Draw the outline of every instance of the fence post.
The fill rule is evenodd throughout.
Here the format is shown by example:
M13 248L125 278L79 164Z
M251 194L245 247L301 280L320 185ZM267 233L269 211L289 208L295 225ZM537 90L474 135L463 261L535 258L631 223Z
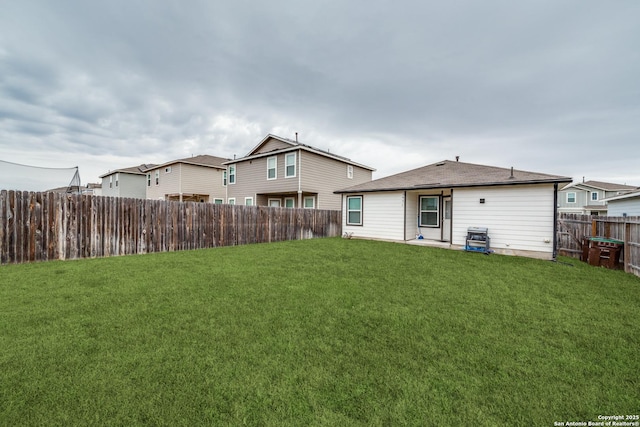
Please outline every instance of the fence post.
M624 265L624 271L628 273L632 273L633 272L630 266L631 259L630 256L630 249L631 245L629 243L631 239L631 224L626 222L626 218L625 217L624 229L625 227L624 234L624 245L623 249Z
M596 219L592 219L591 232L591 237L596 237L597 235L597 224Z

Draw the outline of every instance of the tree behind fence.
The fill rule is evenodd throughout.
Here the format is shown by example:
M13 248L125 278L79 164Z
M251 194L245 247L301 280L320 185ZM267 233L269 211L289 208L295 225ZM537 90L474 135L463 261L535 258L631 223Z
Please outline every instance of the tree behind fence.
M4 191L0 192L0 264L61 259L87 258L172 251L311 238L338 236L341 232L341 211L224 205L190 202L174 202L157 200L120 198L52 193Z
M640 276L640 217L612 217L562 213L558 218L557 236L559 254L579 258L582 253L583 238L588 237L603 237L624 241L624 248L622 260L625 270Z

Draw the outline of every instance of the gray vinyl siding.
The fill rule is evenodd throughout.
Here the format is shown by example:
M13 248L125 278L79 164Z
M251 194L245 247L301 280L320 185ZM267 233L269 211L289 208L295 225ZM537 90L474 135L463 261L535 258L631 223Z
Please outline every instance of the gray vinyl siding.
M575 189L565 190L559 191L558 196L558 205L560 208L573 209L582 209L587 203L586 197L587 197L585 190ZM575 203L568 203L567 200L568 193L576 193L576 199Z
M617 191L607 191L594 188L587 190L583 188L571 188L573 189L562 190L558 192L558 202L559 212L578 213L589 213L589 209L585 209L585 206L605 206L605 204L602 200L608 197L612 197L619 194ZM567 195L572 192L576 194L576 199L575 203L567 203ZM594 191L598 194L598 201L591 201L591 195Z
M628 216L640 216L640 196L636 196L635 198L621 199L608 202L608 216L623 216L624 213Z
M102 178L102 195L108 197L144 198L146 197L146 175L133 174L129 173L117 172L118 180L118 184L116 187L116 173L106 176ZM113 180L113 186L109 188L109 179L111 176Z

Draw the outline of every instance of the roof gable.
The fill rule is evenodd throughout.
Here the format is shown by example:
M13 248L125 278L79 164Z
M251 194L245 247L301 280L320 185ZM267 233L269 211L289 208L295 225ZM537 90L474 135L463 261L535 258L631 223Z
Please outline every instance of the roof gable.
M299 145L297 142L289 139L280 137L272 134L268 134L260 143L247 153L246 157L255 155L276 150L291 148L291 147Z
M343 193L385 191L420 189L502 185L570 182L571 178L567 177L519 170L445 160L440 162L347 188L336 193Z
M348 158L341 156L304 144L284 138L269 134L255 148L251 150L247 156L231 160L225 162L225 164L232 164L267 156L272 156L277 154L300 150L309 152L332 159L337 161L373 171L376 169L374 168L357 163ZM263 149L275 140L284 143L280 149L277 145L271 145L272 149L266 150Z
M579 182L568 185L565 189L569 187L574 187L584 189L594 189L606 191L629 191L634 189L637 187L633 186L599 181L590 180L588 181Z
M98 177L103 178L116 173L126 173L138 175L145 175L145 171L156 166L155 164L142 164L137 166L125 168L117 169L109 172Z
M186 158L173 160L159 165L155 165L152 167L145 170L145 172L152 170L157 169L171 165L180 163L193 165L205 167L222 169L226 169L226 167L223 163L229 160L229 159L208 155L199 155Z

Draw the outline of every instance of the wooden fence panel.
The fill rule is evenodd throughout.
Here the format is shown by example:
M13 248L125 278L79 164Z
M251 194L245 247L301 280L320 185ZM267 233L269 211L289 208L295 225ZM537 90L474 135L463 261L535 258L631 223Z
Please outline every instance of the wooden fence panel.
M559 254L579 258L582 254L582 246L584 237L604 237L624 241L624 247L621 262L627 272L640 276L640 217L616 217L583 215L561 213L558 218L557 229L557 235Z
M171 251L311 238L339 236L341 229L341 216L339 211L304 209L274 208L262 206L220 205L191 202L180 202L53 193L39 193L2 190L0 194L0 264L17 263L62 259L89 258Z

